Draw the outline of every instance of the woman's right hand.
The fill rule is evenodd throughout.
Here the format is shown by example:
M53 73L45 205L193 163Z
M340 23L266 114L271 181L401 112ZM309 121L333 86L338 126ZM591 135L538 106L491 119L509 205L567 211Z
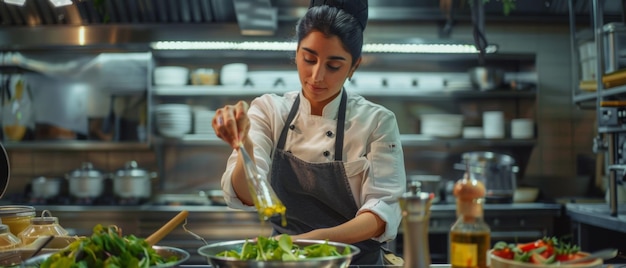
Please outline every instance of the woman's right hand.
M216 113L212 121L212 125L215 132L218 137L231 145L231 147L235 149L239 148L240 143L244 141L246 138L250 128L250 122L247 113L249 106L247 102L243 101L239 101L234 105L227 105L216 110Z

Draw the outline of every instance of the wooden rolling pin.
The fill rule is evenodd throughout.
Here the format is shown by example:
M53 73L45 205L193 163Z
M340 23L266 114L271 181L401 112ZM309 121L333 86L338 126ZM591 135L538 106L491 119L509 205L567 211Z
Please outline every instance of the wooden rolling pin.
M152 234L147 238L146 237L146 242L151 246L155 245L157 243L161 240L168 234L176 227L186 219L188 215L188 211L187 210L183 210L168 222L155 232Z

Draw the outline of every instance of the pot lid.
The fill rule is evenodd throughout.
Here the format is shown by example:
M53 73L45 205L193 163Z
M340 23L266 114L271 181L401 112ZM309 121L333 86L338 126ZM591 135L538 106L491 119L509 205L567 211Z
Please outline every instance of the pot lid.
M32 183L35 184L44 184L48 182L58 183L60 182L59 178L53 178L42 176L40 176L33 179Z
M68 174L69 178L101 178L103 177L103 173L95 169L94 168L92 163L88 162L83 162L80 168L72 171Z
M0 142L0 198L3 196L6 190L7 186L9 182L10 174L10 168L8 154Z
M136 161L128 161L123 168L116 171L115 175L117 178L138 177L144 177L149 176L149 172L143 169L138 168L138 165Z

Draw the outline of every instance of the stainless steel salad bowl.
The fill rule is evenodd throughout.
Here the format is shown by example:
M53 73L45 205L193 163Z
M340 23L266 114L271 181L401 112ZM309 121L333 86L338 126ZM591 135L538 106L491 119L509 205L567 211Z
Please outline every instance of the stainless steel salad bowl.
M318 240L294 240L292 244L301 247L312 245L327 243L332 246L336 247L339 252L343 251L345 247L349 247L351 251L349 255L301 259L296 261L267 261L245 260L239 260L235 258L223 257L216 256L221 252L232 250L241 251L246 240L231 241L215 243L203 246L197 250L200 255L206 257L209 264L214 268L254 268L258 267L271 268L285 267L312 268L318 268L322 267L333 268L341 268L348 267L353 257L360 252L359 248L349 244L335 242Z
M151 266L151 268L160 268L177 267L186 261L190 258L190 253L182 249L177 248L173 247L163 246L153 246L153 248L161 257L168 258L174 256L178 257L178 261L159 265ZM26 268L35 267L39 267L41 263L42 263L55 252L38 255L35 257L28 259L22 263L20 267Z

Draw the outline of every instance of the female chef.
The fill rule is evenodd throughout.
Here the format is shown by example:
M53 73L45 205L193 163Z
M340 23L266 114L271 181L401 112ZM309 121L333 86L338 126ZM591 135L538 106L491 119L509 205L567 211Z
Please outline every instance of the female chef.
M367 21L367 0L311 0L311 6L296 26L297 46L295 60L302 89L281 95L266 94L254 99L249 105L243 101L218 109L212 123L217 136L235 148L227 163L227 168L221 180L227 204L233 208L254 209L253 200L248 191L242 159L237 150L241 142L254 160L260 173L267 178L286 208L287 225L282 227L280 218L270 219L276 233L287 233L294 239L308 239L327 240L353 244L361 249L361 253L353 258L352 264L382 264L380 245L396 237L401 219L401 210L397 200L406 189L406 178L398 125L393 112L343 88L346 79L350 79L361 62L364 29Z

